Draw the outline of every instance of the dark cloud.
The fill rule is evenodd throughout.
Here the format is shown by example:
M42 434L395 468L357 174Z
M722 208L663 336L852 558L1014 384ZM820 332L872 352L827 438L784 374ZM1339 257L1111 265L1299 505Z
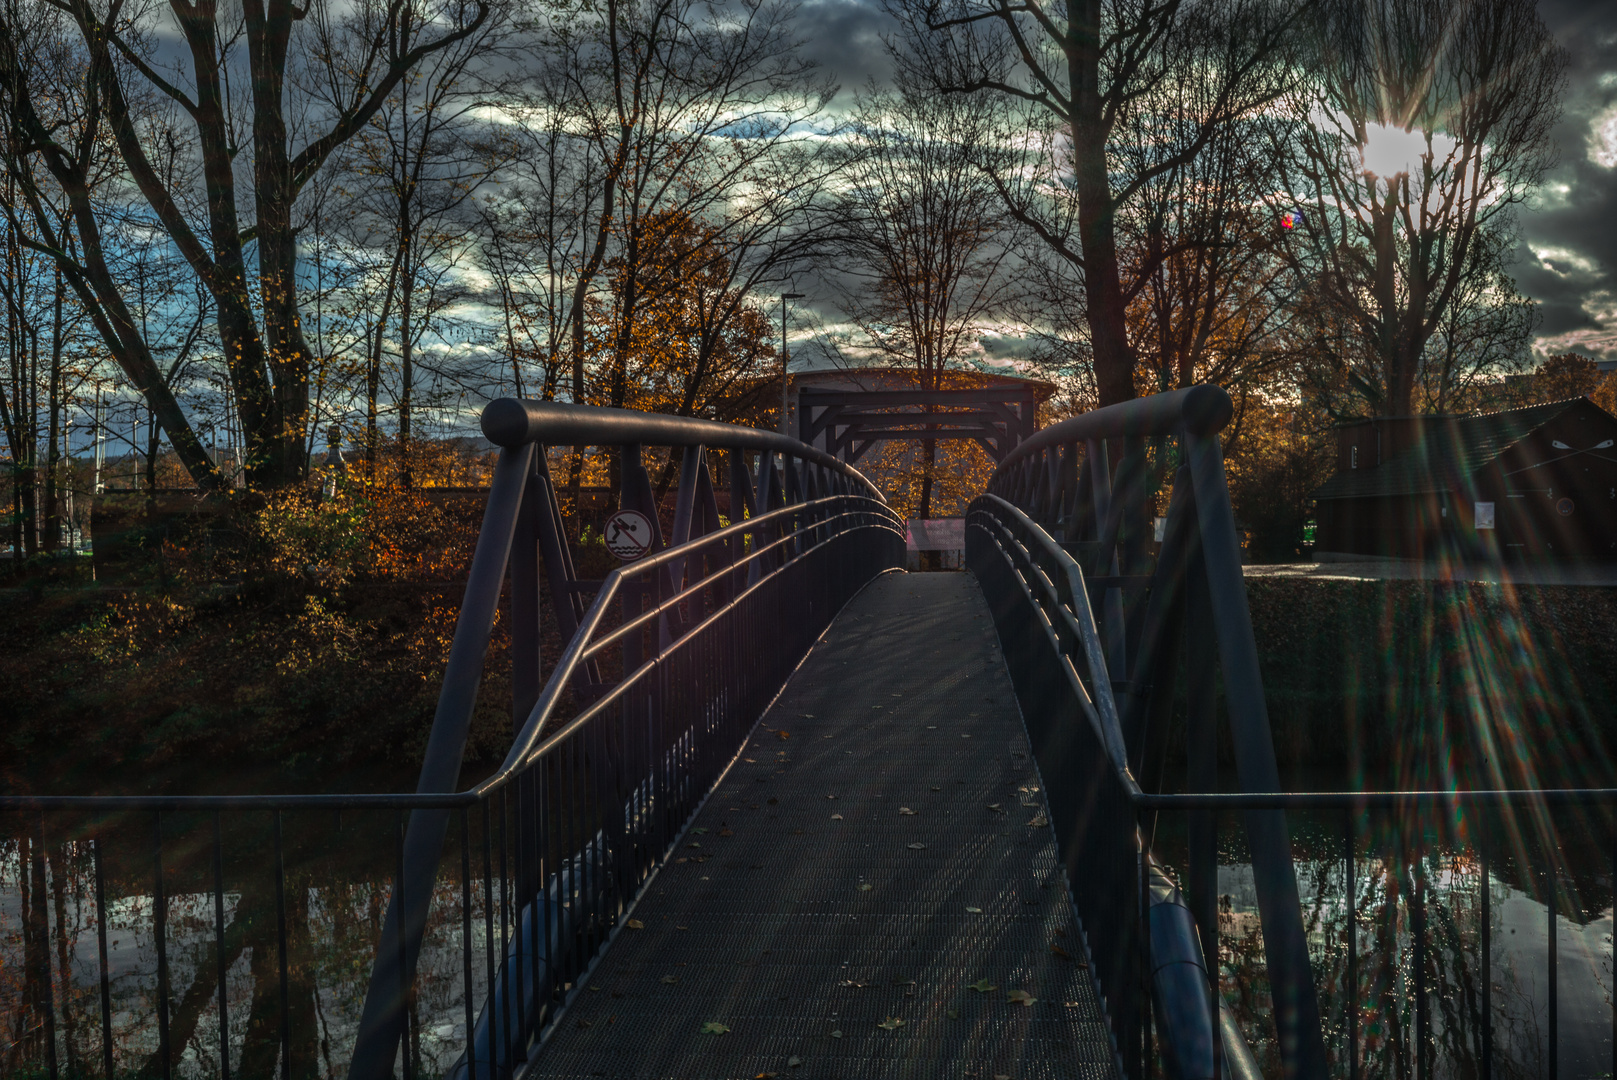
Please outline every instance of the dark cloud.
M1600 356L1617 356L1617 309L1610 295L1617 286L1617 5L1576 0L1545 0L1538 7L1553 36L1569 51L1570 61L1562 118L1553 132L1562 161L1547 179L1536 205L1520 214L1521 233L1527 248L1514 269L1520 288L1540 303L1539 349L1548 352L1572 349ZM1605 124L1613 124L1609 144L1600 134Z
M813 0L797 7L796 17L806 54L834 76L844 89L844 100L848 100L848 91L862 90L871 79L883 84L891 77L891 67L882 38L896 28L896 24L874 3L863 3L858 0Z

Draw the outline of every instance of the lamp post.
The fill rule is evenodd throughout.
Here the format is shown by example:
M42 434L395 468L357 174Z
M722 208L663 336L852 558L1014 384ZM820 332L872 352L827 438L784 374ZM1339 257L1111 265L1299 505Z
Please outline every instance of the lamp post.
M781 298L782 309L781 322L782 388L782 405L780 423L780 434L789 436L788 422L789 384L788 351L786 335L787 300L803 298L805 294L795 293L782 293Z

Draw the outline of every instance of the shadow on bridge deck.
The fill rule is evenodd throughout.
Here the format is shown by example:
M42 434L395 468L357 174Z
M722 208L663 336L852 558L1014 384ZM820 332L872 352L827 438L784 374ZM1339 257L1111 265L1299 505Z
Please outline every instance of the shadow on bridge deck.
M1115 1060L1088 972L1081 968L1072 912L1022 725L991 620L974 578L966 574L892 574L879 578L849 604L794 675L657 876L540 1051L529 1077L1013 1077L1111 1077ZM1033 996L1031 1005L1013 1001L1013 991Z

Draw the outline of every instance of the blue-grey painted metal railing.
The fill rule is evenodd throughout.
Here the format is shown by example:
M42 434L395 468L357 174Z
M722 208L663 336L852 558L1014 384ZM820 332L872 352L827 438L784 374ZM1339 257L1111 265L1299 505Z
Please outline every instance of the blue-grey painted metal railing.
M425 1035L412 1020L429 914L458 923L460 1026L466 1037L450 1075L491 1080L511 1076L557 1011L786 678L845 602L876 575L903 566L903 525L861 473L822 452L771 432L696 419L504 399L486 408L483 429L500 450L415 794L0 797L0 810L29 814L40 883L47 840L88 838L95 868L94 907L98 935L102 1071L110 1078L136 1053L143 1073L170 1079L187 1058L228 1080L233 1071L314 1076L313 1000L304 998L292 909L307 902L287 875L282 814L322 810L340 834L344 812L394 819L378 860L394 879L347 1068L353 1080L420 1076ZM621 508L642 511L654 525L652 551L593 582L579 579L548 460L551 447L594 448L615 455ZM156 950L155 1048L115 1047L102 848L126 879L150 868L150 935ZM503 593L510 626L514 740L500 769L470 790L458 789L462 761ZM210 853L216 972L197 966L184 1002L171 1001L167 886L181 862L188 879L206 878ZM253 943L278 973L267 997L257 980L247 1045L226 993L228 957L241 955L242 911L249 902L273 914L273 933ZM226 874L225 814L267 817L271 835L262 897L248 900L240 867ZM670 532L644 462L643 447L667 447L678 468ZM37 1057L51 1080L74 1060L59 1061L54 993L40 993ZM565 648L541 679L541 574ZM196 993L217 990L216 1046L204 1047L196 1034ZM71 976L52 969L51 947L30 948L47 989ZM727 457L728 525L713 476L714 453ZM128 824L149 814L144 852L129 852ZM212 846L193 832L198 816L212 819ZM30 928L30 944L50 938L48 925ZM341 1064L346 1046L324 1051ZM169 820L186 822L183 842ZM181 1015L190 1033L170 1030Z
M1171 1077L1257 1077L1257 1065L1218 989L1217 814L1240 813L1251 853L1280 1067L1287 1078L1372 1075L1360 1018L1400 1007L1366 1002L1356 909L1350 893L1335 1006L1336 1070L1331 1072L1284 811L1340 814L1346 882L1355 883L1358 853L1376 820L1413 830L1462 819L1478 857L1477 1002L1471 1059L1450 1064L1466 1075L1492 1076L1495 1063L1488 813L1525 813L1540 826L1553 807L1599 810L1605 816L1590 822L1616 853L1617 789L1281 793L1218 438L1229 417L1229 399L1214 387L1195 387L1092 412L1042 430L1006 459L968 515L967 557L990 602L1033 743L1097 982L1127 1076L1148 1076L1158 1060ZM1409 984L1413 1075L1422 1080L1439 1068L1427 970L1432 963L1426 877L1413 861L1400 885L1410 937ZM1551 849L1527 890L1543 897L1549 922L1544 1066L1559 1076L1556 920L1566 869ZM1177 465L1155 565L1145 561L1147 439ZM1169 714L1181 663L1186 684L1187 794L1160 791ZM1186 814L1189 856L1182 889L1168 877L1152 850L1156 813ZM1215 694L1222 689L1241 791L1218 794ZM1115 477L1108 465L1108 441L1125 447ZM1617 1075L1617 1001L1612 1001L1612 1071ZM1398 958L1382 956L1383 976Z
M1230 417L1230 399L1218 388L1201 386L1101 409L1043 429L1005 458L968 516L967 558L989 597L1042 769L1099 984L1126 1073L1139 1077L1150 1059L1151 998L1157 998L1162 1050L1175 1076L1202 1077L1225 1071L1207 972L1217 972L1217 952L1206 947L1217 927L1207 820L1192 822L1194 854L1185 899L1153 863L1140 776L1157 768L1182 636L1189 642L1191 782L1206 781L1213 751L1213 667L1220 661L1242 788L1272 793L1280 787L1242 579L1238 547L1217 436ZM1282 1056L1288 1077L1324 1076L1327 1062L1284 811L1248 810L1246 820ZM1145 439L1172 440L1183 449L1155 571L1144 569ZM1108 464L1108 439L1126 446L1115 478ZM1197 995L1187 991L1197 976L1203 985Z
M514 921L457 1076L504 1077L519 1064L554 1010L556 995L587 965L774 693L843 603L875 575L902 564L902 525L862 474L821 452L770 432L685 418L504 398L486 407L483 431L502 449L418 791L454 790L501 578L511 566L513 635L513 690L520 729L502 767L476 794L516 799ZM412 814L394 903L390 905L349 1070L351 1080L390 1077L407 1033L407 1007L448 817L421 809ZM583 610L544 450L553 445L617 446L622 508L641 511L654 523L653 554L609 574ZM537 552L541 549L568 646L539 692ZM663 542L659 507L641 456L645 443L681 449L681 474L670 542ZM729 451L732 525L722 527L707 457L710 448ZM586 706L554 731L549 721L567 692ZM744 459L750 450L759 457L755 483ZM615 681L601 673L609 658L621 669ZM616 605L620 625L607 625Z

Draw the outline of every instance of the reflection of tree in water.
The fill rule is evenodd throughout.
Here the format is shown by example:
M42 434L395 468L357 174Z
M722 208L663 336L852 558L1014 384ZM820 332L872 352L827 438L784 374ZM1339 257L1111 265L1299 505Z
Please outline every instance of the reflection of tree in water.
M1428 1076L1464 1079L1480 1076L1485 1027L1482 1022L1480 865L1472 853L1428 850L1415 857L1389 852L1356 861L1351 905L1344 901L1345 866L1340 860L1299 861L1296 866L1333 1071L1346 1077L1349 1063L1348 1001L1357 999L1360 1074L1371 1078L1416 1076L1417 984L1415 933L1424 918L1424 962ZM1538 1077L1544 1066L1542 972L1523 974L1498 953L1499 909L1509 888L1492 880L1490 902L1495 945L1492 997L1493 1077ZM1257 913L1234 910L1228 895L1220 897L1221 987L1266 1075L1280 1067ZM1357 992L1349 986L1349 912L1357 935Z
M223 934L216 933L210 848L188 852L182 842L165 855L165 872L170 1056L176 1077L219 1076L219 967L224 966L232 1076L250 1080L280 1076L282 1029L281 936L272 852L257 848L236 851L226 872ZM47 1021L53 1021L58 1068L65 1077L104 1076L94 858L88 841L46 843L24 834L0 842L0 1075L43 1074L47 1060ZM289 859L282 898L285 916L287 1072L297 1080L344 1075L392 883L375 866L351 865L345 880L319 865ZM158 968L150 881L122 866L104 866L115 1076L161 1077L157 1008ZM418 1076L441 1074L459 1054L464 1040L460 883L458 877L438 883L417 989L410 1003L413 1058ZM481 883L473 884L474 928L482 928Z

